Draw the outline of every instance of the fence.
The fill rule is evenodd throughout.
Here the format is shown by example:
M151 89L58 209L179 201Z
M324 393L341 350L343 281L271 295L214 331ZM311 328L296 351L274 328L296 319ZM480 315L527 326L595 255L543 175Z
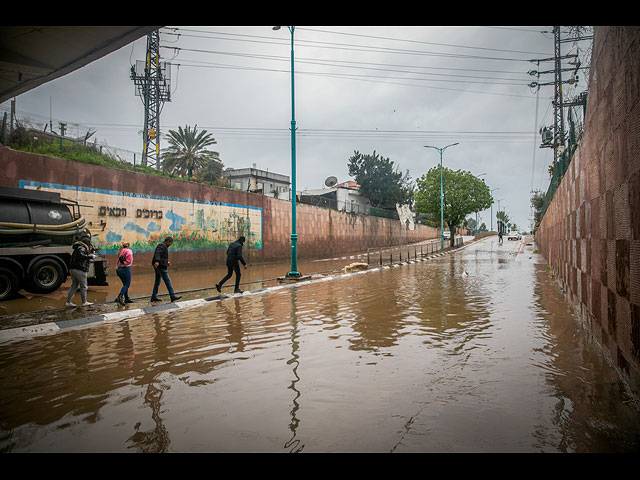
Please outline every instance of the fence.
M540 219L541 221L545 213L571 162L574 151L575 152L584 132L584 121L579 120L577 115L572 107L582 107L582 118L586 117L586 111L587 93L583 92L579 97L576 104L571 106L568 111L568 117L569 129L567 141L567 147L559 156L552 169L550 183L546 193L540 213Z
M378 208L367 205L361 205L344 201L338 201L337 199L315 195L301 195L298 201L301 203L327 208L344 212L349 212L393 219L399 220L397 212Z
M434 253L441 250L441 241L429 241L416 244L411 244L380 248L381 247L371 248L368 249L366 255L368 265L377 265L382 266L404 261L408 261L412 259L416 260ZM463 238L458 237L453 239L456 248L463 244ZM445 249L448 248L449 241L445 241Z
M44 116L32 113L26 114L12 109L9 101L0 105L0 143L6 145L10 142L13 132L20 127L28 131L33 144L34 136L39 137L35 140L42 140L46 138L50 141L66 141L92 148L98 152L109 156L119 161L131 164L135 167L141 163L142 153L110 146L103 141L99 143L95 136L96 132L95 128L77 123L48 118Z

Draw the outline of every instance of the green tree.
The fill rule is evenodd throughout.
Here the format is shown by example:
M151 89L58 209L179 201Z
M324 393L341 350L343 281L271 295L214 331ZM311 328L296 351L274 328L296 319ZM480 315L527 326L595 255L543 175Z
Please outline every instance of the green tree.
M196 177L198 181L213 183L221 179L223 170L223 166L221 161L213 158L208 158L202 166L197 172Z
M507 227L510 219L507 213L503 210L496 212L496 217L498 221L498 231L504 233L502 234L506 233Z
M542 211L546 194L538 190L534 191L531 197L531 204L534 209L534 233L536 232L539 226L543 216Z
M388 207L395 207L395 203L402 204L410 203L413 197L413 187L408 172L403 175L389 158L385 158L377 154L374 150L372 155L364 155L356 151L348 161L349 173L360 186L360 192L371 201L372 206L381 208Z
M222 163L217 152L206 149L208 147L217 143L210 133L205 130L198 132L196 124L192 129L188 126L178 128L178 131L170 130L168 134L168 139L169 147L162 157L163 164L167 172L182 176L186 175L189 179L198 171L206 167L211 162L216 162L220 163L220 173L222 170Z
M454 171L445 167L443 171L443 217L451 232L450 242L453 247L456 227L462 223L467 215L477 211L481 211L491 206L493 202L490 190L484 181L478 179L469 172L458 170ZM440 218L441 201L440 186L440 166L435 166L417 180L417 187L414 197L416 211L426 213Z

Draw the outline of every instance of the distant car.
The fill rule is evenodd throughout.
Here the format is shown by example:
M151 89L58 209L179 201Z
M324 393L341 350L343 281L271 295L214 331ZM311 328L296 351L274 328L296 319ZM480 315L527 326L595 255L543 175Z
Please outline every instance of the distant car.
M450 231L447 231L443 232L444 239L445 238L450 238Z
M507 237L508 240L519 240L522 238L520 234L516 231L510 231Z

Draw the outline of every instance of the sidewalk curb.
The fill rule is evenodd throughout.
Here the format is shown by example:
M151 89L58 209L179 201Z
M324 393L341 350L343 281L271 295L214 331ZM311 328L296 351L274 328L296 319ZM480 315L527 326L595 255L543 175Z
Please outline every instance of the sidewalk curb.
M422 262L447 255L463 249L476 242L471 242L444 252L436 253L429 256L388 265L375 267L360 271L312 279L301 282L274 286L230 295L222 294L211 297L156 305L125 311L94 315L73 319L15 328L0 330L0 344L27 339L31 337L54 334L64 331L81 329L102 324L118 322L124 320L129 320L143 315L161 312L192 308L214 302L240 296L254 295L300 286L363 274Z

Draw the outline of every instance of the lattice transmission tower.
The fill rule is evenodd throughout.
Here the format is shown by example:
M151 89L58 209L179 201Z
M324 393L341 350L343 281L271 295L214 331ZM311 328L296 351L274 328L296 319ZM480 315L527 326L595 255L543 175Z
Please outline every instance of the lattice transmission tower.
M134 82L135 88L135 95L141 97L144 108L144 124L142 158L142 165L148 165L160 169L161 165L160 158L160 115L164 102L171 101L170 95L171 77L171 64L160 61L160 44L159 29L147 35L146 60L137 60L135 66L131 66L131 78Z

